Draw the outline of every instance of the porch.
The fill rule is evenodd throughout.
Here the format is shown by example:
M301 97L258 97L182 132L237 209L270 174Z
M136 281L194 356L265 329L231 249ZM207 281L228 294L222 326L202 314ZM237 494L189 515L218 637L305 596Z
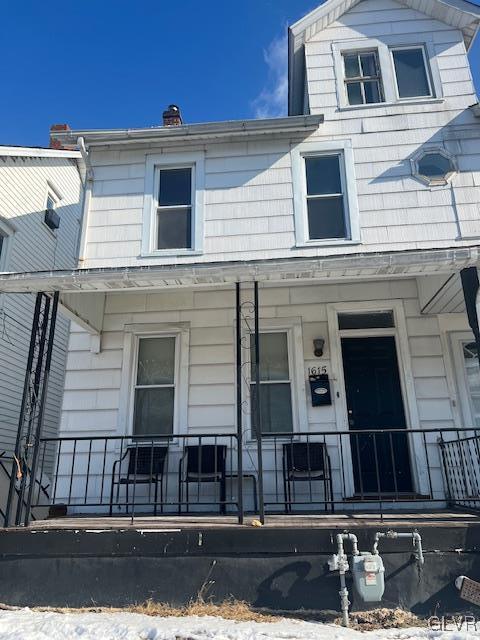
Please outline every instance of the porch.
M6 523L20 525L43 519L49 507L52 515L123 518L133 524L155 516L169 522L191 517L235 518L240 524L250 514L267 523L270 518L353 516L366 513L380 519L393 510L436 512L454 507L479 509L479 428L476 414L478 365L473 314L477 289L462 285L459 267L470 273L473 256L432 252L416 256L367 257L257 265L251 281L243 281L245 265L197 267L177 269L150 269L113 270L1 278L4 289L37 292L41 285L59 293L41 298L30 369L33 373L26 386L28 399L21 417ZM55 304L76 323L71 334L60 437L54 439L41 436L41 400L47 378L46 361Z

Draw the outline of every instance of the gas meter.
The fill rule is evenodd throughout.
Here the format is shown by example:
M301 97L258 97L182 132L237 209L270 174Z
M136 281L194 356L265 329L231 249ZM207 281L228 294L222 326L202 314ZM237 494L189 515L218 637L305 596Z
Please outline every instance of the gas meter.
M379 555L374 555L368 552L361 552L360 554L352 557L352 563L351 570L353 578L354 589L360 598L366 602L377 602L381 601L384 591L385 586L384 581L384 567L382 559Z

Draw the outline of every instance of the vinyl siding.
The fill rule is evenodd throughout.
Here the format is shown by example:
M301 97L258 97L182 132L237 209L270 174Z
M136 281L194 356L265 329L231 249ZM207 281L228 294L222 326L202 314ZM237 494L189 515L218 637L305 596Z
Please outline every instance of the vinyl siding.
M312 247L296 247L290 150L302 140L273 138L261 141L210 143L200 146L182 144L110 150L95 148L91 154L95 177L87 238L85 267L206 262L327 255L458 246L480 236L479 188L480 184L480 126L469 107L477 101L461 32L392 0L363 0L329 27L313 35L305 44L307 85L311 113L324 114L325 120L306 142L313 148L325 141L350 140L353 148L355 174L347 177L357 183L361 244ZM443 99L381 105L357 109L339 109L332 44L353 40L358 48L366 38L387 39L397 38L401 44L430 41L434 51L443 93ZM146 154L201 151L205 154L204 251L200 256L141 257L141 244ZM411 159L422 147L443 146L455 158L459 171L446 187L430 188L412 176Z
M6 157L0 156L0 216L17 230L6 241L4 247L8 260L4 268L8 271L21 271L70 268L76 266L77 245L81 210L81 183L75 161L71 159ZM17 432L35 300L34 294L2 294L0 298L0 449L12 454ZM44 435L53 437L57 434L63 393L64 371L70 323L58 314L48 394L45 412ZM43 223L47 191L50 184L61 198L56 208L61 220L59 229L54 233Z
M70 338L61 426L62 436L106 436L125 435L125 417L121 414L120 391L122 379L124 332L125 325L154 323L161 330L162 323L188 323L190 328L190 343L188 357L188 404L186 429L189 433L236 432L235 398L234 290L196 290L175 293L109 294L106 303L102 353L95 355L89 351L89 338L84 331L73 325ZM304 349L294 354L305 377L294 382L307 419L298 425L301 430L334 432L345 428L336 418L337 393L345 393L337 384L338 372L333 369L328 336L327 303L401 300L404 307L415 395L414 403L420 417L420 426L426 428L454 426L450 395L448 391L437 317L421 315L415 280L405 280L323 285L269 287L260 289L260 321L300 318ZM327 367L333 387L333 406L312 407L307 381L307 368L320 365ZM320 359L313 357L312 339L320 336L327 337L325 355ZM337 439L331 439L330 453L338 468ZM271 481L267 451L266 486ZM69 475L69 467L65 459L65 483ZM107 464L109 470L115 454L113 450ZM441 481L438 475L435 491L440 491ZM433 476L439 472L434 463ZM254 464L254 453L248 465ZM131 424L127 418L127 434Z

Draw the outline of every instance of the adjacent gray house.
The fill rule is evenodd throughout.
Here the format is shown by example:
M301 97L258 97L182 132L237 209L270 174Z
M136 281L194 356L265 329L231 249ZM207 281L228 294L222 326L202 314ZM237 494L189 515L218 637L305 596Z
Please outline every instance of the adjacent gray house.
M82 164L80 152L41 148L0 146L0 272L34 270L48 270L72 268L76 265L80 230L82 197ZM35 302L35 296L28 294L0 294L0 450L6 458L11 458L16 440ZM44 419L44 435L54 435L58 433L65 372L65 364L69 330L69 320L61 316L57 321L55 342L52 357L52 366ZM3 490L6 477L2 471L0 478Z

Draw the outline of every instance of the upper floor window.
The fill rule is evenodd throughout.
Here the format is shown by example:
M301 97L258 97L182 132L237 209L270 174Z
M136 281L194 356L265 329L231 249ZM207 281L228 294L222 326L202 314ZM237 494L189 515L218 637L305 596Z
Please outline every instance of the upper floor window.
M366 39L350 42L333 43L333 48L338 101L340 107L358 107L379 104L391 104L406 100L423 100L442 97L440 77L436 57L435 44L426 33L424 43L409 44L407 36L399 35L386 36L381 39Z
M456 166L453 157L443 148L439 147L437 148L430 148L422 149L416 154L411 159L413 174L423 182L431 186L445 186L456 172Z
M346 232L344 198L340 161L340 154L312 156L305 156L307 213L308 219L308 236L310 240L333 238L346 238Z
M157 249L192 249L192 167L183 168L159 169L159 186L157 216Z
M15 231L15 227L8 221L0 216L0 271L4 271L8 269L9 255L11 245L12 237Z
M347 241L359 242L358 206L354 170L353 153L350 140L319 143L315 152L310 145L299 145L292 153L296 244L301 245L343 243Z
M424 47L402 47L391 49L395 72L396 83L399 99L405 99L419 97L430 97L432 94L426 60Z
M345 85L348 102L351 105L377 103L384 102L380 67L377 50L372 51L349 52L344 54Z
M60 216L56 210L59 200L50 190L47 193L45 205L44 221L50 230L54 232L59 228L60 224Z
M186 152L146 156L146 170L142 241L142 256L162 255L178 255L196 253L201 253L203 246L204 169L204 152Z

